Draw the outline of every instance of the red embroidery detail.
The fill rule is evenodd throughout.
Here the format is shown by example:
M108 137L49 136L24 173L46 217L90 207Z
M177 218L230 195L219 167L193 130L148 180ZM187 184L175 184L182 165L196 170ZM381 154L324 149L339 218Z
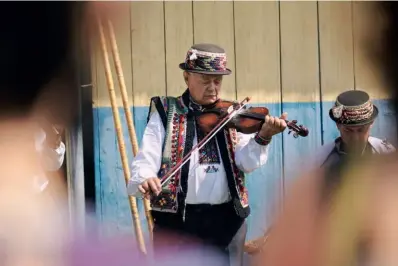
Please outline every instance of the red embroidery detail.
M185 122L184 115L174 114L171 120L171 131L170 129L172 135L170 139L171 144L170 149L170 162L166 165L162 166L159 176L163 176L174 166L182 159L183 155L185 140ZM152 198L152 207L155 209L177 210L177 189L179 185L180 175L180 171L178 171L169 181L165 186L163 190L159 196Z
M236 135L236 130L232 129L231 129L227 131L225 136L227 141L228 151L228 155L233 169L233 173L237 186L238 193L243 207L246 207L248 204L248 192L244 185L245 183L245 177L244 175L237 167L234 160L235 156L235 149L237 142L238 141L234 141L233 135L237 136Z

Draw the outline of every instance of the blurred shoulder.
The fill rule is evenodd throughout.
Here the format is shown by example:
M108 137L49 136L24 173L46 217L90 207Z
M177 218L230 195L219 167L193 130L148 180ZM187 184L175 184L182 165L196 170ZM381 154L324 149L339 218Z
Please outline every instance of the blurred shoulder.
M381 139L374 137L369 137L369 140L368 140L372 147L379 153L392 153L396 151L396 148L386 139Z

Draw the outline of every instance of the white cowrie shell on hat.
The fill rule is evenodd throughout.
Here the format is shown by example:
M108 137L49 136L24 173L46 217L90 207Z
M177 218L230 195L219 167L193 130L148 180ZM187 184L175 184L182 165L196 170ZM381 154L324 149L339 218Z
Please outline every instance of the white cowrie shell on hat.
M340 106L336 106L332 108L333 116L337 119L339 119L341 117L343 109L343 107L341 104Z
M190 60L194 60L197 59L197 54L196 56L197 50L192 50L192 54L190 56Z

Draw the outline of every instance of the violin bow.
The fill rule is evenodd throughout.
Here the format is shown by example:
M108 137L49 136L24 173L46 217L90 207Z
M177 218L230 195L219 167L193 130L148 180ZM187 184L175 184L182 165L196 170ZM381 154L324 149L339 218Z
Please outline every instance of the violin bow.
M239 112L245 107L250 100L250 98L246 97L239 105L234 108L233 104L228 108L227 113L227 114L203 139L203 140L194 146L189 153L184 156L182 160L173 167L166 175L161 178L161 183L162 187L166 182L168 182L172 176L176 174L176 172L180 170L188 161L192 153L193 152L201 148L209 141Z

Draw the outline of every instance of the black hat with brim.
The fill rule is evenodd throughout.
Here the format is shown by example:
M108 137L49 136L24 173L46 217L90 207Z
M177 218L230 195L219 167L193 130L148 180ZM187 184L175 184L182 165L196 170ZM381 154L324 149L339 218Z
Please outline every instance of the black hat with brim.
M214 44L196 44L191 47L188 51L186 57L185 62L179 64L180 69L190 72L203 74L214 75L228 75L232 73L232 71L226 67L227 61L226 53L224 49Z
M377 118L379 111L377 107L371 102L370 97L366 92L358 90L352 90L341 93L337 98L334 107L330 108L329 115L332 120L338 124L349 126L361 126L369 124L373 122Z

